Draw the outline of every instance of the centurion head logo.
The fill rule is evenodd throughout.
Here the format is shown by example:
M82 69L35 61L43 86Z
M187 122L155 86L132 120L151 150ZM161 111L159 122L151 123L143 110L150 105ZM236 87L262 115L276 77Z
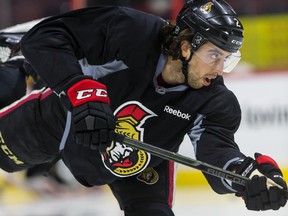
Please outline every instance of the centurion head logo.
M200 9L200 10L203 14L207 14L211 12L211 9L212 5L215 5L211 2L210 2L206 3L206 4L201 6Z
M135 149L120 143L116 142L112 142L110 147L106 148L106 153L102 156L102 160L106 168L111 171L115 175L121 177L126 177L134 175L139 173L145 169L150 161L151 155L143 151ZM152 111L148 109L140 103L136 101L130 101L121 105L114 113L117 118L116 127L116 132L124 135L131 138L143 141L144 134L144 130L143 125L147 119L156 116Z

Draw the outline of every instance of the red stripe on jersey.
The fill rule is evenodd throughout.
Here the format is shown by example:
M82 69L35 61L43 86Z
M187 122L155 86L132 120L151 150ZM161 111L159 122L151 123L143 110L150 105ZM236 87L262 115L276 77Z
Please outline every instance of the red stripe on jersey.
M35 90L33 91L29 94L14 102L11 105L7 106L0 110L0 117L2 117L6 115L19 107L27 102L31 101L32 100L38 99L39 101L43 100L48 96L52 94L54 92L50 89L48 89L44 91L42 90Z
M175 176L174 174L175 170L174 161L169 161L168 169L169 185L168 200L168 204L172 209L173 204L174 194L174 182L175 182L174 180Z

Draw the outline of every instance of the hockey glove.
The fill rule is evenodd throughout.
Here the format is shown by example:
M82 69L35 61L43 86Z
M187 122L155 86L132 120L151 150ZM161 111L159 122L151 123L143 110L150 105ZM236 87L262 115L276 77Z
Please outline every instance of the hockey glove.
M60 97L65 106L72 112L72 119L73 127L76 143L89 147L93 150L99 149L100 153L104 153L106 151L106 147L109 146L113 138L116 123L116 119L109 105L110 101L108 97L107 92L106 86L94 80L85 78L78 81L68 88L67 92L67 96L60 95ZM67 104L67 97L68 97L69 100Z
M245 187L237 184L232 184L232 187L238 191L235 196L242 196L245 202L247 209L257 211L273 209L273 210L277 210L281 207L284 207L287 201L287 197L285 195L284 190L287 190L287 186L280 169L277 164L273 159L268 156L262 155L258 153L255 153L255 160L249 157L246 158L241 165L237 168L236 173L246 177L250 177L252 179L246 183Z

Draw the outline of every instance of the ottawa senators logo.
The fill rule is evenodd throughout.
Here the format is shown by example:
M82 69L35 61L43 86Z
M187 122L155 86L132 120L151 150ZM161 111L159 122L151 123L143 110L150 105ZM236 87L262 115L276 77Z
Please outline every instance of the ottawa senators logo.
M110 146L106 149L106 153L102 156L102 160L106 168L111 171L115 175L121 177L126 177L134 175L144 170L147 166L150 161L151 155L145 152L125 145L117 142L112 142ZM120 106L115 112L114 114L117 118L116 127L115 131L118 133L137 140L143 141L144 133L144 129L142 126L148 118L158 116L150 110L145 107L140 103L136 101L129 101Z
M206 4L201 6L200 9L200 10L203 14L207 14L211 12L211 9L212 5L215 5L211 2L210 2L206 3Z
M154 184L158 181L159 177L158 173L151 167L147 167L144 171L140 173L137 177L138 180L145 183L146 184L150 185Z

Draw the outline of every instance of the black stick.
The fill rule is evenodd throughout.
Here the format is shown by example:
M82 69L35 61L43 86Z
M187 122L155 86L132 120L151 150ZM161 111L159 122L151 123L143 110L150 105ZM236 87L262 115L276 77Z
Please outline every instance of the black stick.
M145 151L166 160L172 160L178 163L197 169L203 172L211 175L229 180L233 182L244 186L246 182L250 179L248 178L240 175L220 168L188 157L184 156L180 154L169 151L140 141L126 137L122 137L122 140L118 142L128 145L127 146L133 147L137 149Z
M190 158L177 153L172 152L146 143L120 135L121 134L116 134L116 141L120 143L125 144L128 146L133 147L137 149L145 151L155 156L162 158L162 159L171 160L184 165L197 169L203 172L213 176L225 179L237 184L245 186L246 182L250 180L249 178L240 175L230 171L225 170L215 166ZM287 199L288 199L288 192L287 190L283 190Z

